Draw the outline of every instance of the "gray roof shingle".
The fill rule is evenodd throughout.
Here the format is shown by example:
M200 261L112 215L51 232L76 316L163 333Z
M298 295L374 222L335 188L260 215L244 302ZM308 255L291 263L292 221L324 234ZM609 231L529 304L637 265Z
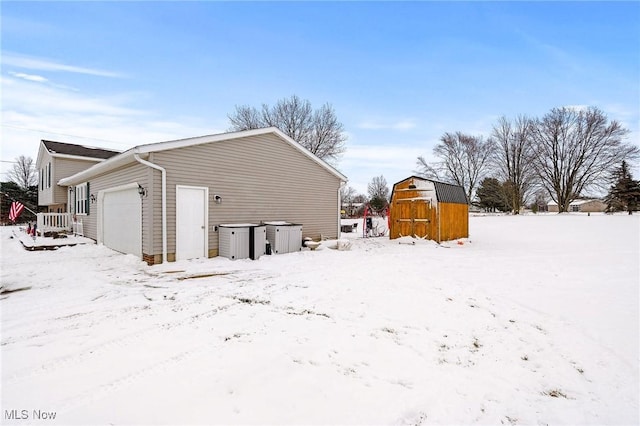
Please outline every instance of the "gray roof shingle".
M120 153L121 152L100 148L91 147L47 140L42 140L42 142L50 153L55 153L60 154L92 158L103 159L108 159Z

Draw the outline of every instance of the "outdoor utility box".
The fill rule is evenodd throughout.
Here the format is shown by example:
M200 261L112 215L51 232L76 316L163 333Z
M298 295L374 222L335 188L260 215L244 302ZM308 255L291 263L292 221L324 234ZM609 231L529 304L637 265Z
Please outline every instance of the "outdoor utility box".
M283 222L265 222L266 228L266 237L270 244L272 253L275 254L281 254L299 251L302 249L302 225Z
M266 238L266 228L264 225L252 224L223 224L219 226L219 255L233 260L240 259L249 258L253 260L259 259L260 256L265 254Z

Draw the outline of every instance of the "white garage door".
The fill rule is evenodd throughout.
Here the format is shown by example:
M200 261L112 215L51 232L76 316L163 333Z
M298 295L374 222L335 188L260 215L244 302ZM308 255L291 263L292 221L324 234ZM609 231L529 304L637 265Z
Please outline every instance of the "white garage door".
M102 201L102 241L105 246L117 251L142 257L142 217L141 198L136 187L117 190L109 190L105 191Z

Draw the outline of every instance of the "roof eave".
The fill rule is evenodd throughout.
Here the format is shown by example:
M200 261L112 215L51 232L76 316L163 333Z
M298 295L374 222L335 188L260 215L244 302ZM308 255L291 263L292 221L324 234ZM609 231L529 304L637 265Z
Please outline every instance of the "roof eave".
M268 134L274 134L287 142L314 161L324 168L343 182L348 181L347 177L338 171L326 162L312 153L297 142L275 127L269 127L267 128L253 129L241 131L204 136L150 144L137 147L139 153L148 153L180 148L184 147L237 139Z
M134 156L138 151L134 148L129 150L101 162L87 169L65 178L59 180L57 185L64 186L71 186L88 181L91 178L97 175L102 174L126 165L135 161Z
M191 138L150 144L146 145L138 146L101 162L83 171L69 177L61 179L57 184L63 186L70 186L85 182L96 175L105 173L133 162L135 161L134 156L136 153L145 159L150 153L185 147L255 136L263 135L272 133L287 142L328 171L342 182L347 182L348 178L323 160L319 158L291 138L275 127L265 128Z

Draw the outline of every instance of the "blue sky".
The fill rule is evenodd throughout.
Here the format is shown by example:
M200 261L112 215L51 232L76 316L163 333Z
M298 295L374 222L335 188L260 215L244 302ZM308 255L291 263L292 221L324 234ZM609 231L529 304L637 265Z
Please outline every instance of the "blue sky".
M1 2L2 50L1 62L2 116L2 179L11 159L22 154L36 157L40 138L125 150L139 144L222 132L229 128L227 116L238 105L261 106L295 94L317 106L330 102L348 134L347 151L336 167L351 179L349 184L362 193L373 176L384 175L390 185L412 174L419 154L431 159L431 151L444 131L458 131L487 136L498 117L522 114L541 116L554 107L573 105L595 105L631 130L629 141L640 145L640 2L139 2Z

